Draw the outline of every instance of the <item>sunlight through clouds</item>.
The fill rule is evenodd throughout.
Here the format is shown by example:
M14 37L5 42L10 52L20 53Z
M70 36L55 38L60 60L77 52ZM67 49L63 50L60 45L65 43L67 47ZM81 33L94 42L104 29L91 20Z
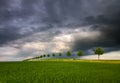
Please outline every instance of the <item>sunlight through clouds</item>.
M79 50L80 50L84 51L84 55L89 55L94 53L90 50L92 50L97 47L107 48L108 49L104 49L106 54L107 53L111 53L110 56L115 53L113 52L119 50L120 50L120 15L120 4L119 6L120 0L110 0L112 1L106 0L0 0L0 59L3 60L20 60L31 57L40 55L45 53L45 54L54 52L57 53L59 52L64 53L64 52L69 50L74 53L75 52ZM116 55L113 56L117 57L115 52Z

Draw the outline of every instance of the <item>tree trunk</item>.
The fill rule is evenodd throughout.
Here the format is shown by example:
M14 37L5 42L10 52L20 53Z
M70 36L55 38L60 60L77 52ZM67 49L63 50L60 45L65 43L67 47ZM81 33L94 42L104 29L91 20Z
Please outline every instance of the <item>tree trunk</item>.
M99 56L101 55L98 55L98 59L99 61Z

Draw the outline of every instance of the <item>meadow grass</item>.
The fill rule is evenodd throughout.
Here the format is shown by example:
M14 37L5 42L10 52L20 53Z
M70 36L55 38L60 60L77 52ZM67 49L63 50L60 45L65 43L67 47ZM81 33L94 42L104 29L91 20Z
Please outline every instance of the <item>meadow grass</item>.
M120 83L120 61L109 61L101 60L103 61L87 60L43 60L41 61L35 61L17 62L0 62L0 83Z

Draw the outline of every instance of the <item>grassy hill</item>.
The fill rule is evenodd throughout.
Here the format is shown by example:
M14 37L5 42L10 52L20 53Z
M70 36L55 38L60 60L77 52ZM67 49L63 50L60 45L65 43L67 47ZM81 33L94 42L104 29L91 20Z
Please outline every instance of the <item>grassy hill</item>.
M103 61L89 60L84 60L60 59L55 59L49 60L50 59L46 60L38 61L34 61L16 62L0 62L0 83L120 83L120 61L109 61L101 60Z

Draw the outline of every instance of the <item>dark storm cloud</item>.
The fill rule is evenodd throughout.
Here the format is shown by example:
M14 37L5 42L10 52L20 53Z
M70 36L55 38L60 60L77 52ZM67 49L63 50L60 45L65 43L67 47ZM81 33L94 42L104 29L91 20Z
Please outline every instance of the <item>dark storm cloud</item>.
M39 5L38 0L11 0L7 1L9 0L0 0L0 45L5 44L12 41L17 40L17 39L25 37L33 34L33 33L38 31L38 32L45 29L49 27L49 25L41 27L38 26L37 30L36 28L35 30L34 26L28 26L31 24L38 21L41 21L40 17L42 17L35 14L38 13L39 13L40 16L42 14L38 12L40 11L35 10L35 7L34 7L36 4ZM21 32L25 27L25 30L23 30L27 33L21 34L20 35ZM31 32L28 30L32 30ZM44 29L41 29L42 28Z
M47 30L49 33L49 29L52 29L51 33L56 31L53 29L58 29L60 28L64 30L64 27L67 27L69 29L75 27L75 28L88 25L86 26L92 25L91 30L98 31L99 31L103 34L99 38L94 40L86 39L80 40L79 38L75 39L74 45L72 47L73 50L77 50L81 48L85 50L98 46L107 47L112 47L120 45L120 32L119 34L120 28L120 20L119 16L120 12L120 0L110 0L112 1L106 0L8 0L0 0L0 45L22 38L28 37L36 33L43 32L47 33ZM57 34L51 34L53 33L49 34L48 39L54 38L53 37ZM47 38L44 39L45 34L41 39L40 41L42 40L46 40L47 42ZM26 31L22 34L21 35L21 31Z
M44 2L46 9L46 10L48 14L48 19L45 20L49 22L52 23L50 22L55 23L62 23L62 21L64 21L71 20L73 16L73 20L75 17L76 20L80 18L81 16L80 17L81 5L81 0L70 0L72 1L66 0L45 0Z
M86 50L96 47L98 47L111 48L108 50L106 50L106 52L109 51L113 51L113 49L116 50L120 50L120 16L119 18L120 12L120 5L119 7L117 4L118 4L117 2L116 4L115 6L115 4L114 4L108 7L112 8L112 12L110 8L110 11L109 10L108 8L107 11L109 11L109 12L104 12L104 14L95 16L89 16L85 18L85 24L88 25L92 25L91 30L93 31L97 31L101 32L101 36L94 40L90 40L89 38L87 39L79 40L79 38L76 39L72 48L75 50L81 49ZM117 12L116 10L117 9Z
M3 44L12 40L17 40L15 39L20 38L20 35L18 33L18 29L14 27L12 27L12 30L10 26L9 29L7 25L6 27L8 28L4 28L0 29L0 44Z

